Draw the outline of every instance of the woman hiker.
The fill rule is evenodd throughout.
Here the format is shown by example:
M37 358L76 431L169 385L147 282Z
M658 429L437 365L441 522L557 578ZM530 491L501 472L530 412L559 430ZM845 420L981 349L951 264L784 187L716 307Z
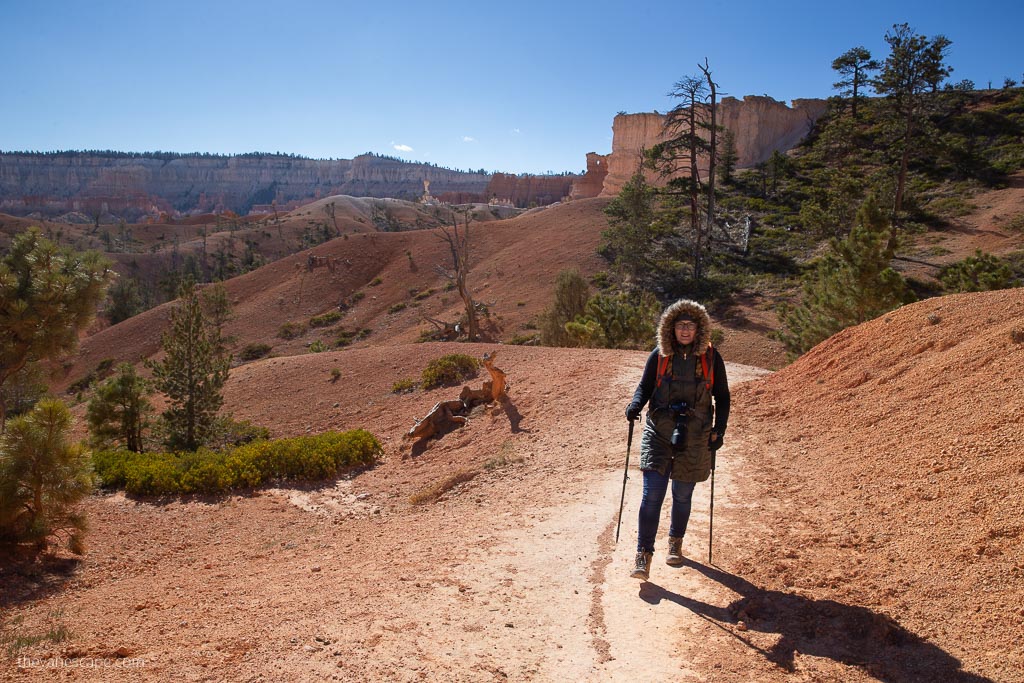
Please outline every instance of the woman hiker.
M676 567L683 563L681 546L690 515L692 495L697 482L705 481L711 473L713 452L722 446L730 409L730 396L724 363L718 351L711 346L711 323L706 308L694 301L683 299L672 304L661 315L657 332L657 347L647 359L642 378L626 411L627 420L637 420L645 403L648 407L641 444L640 467L643 473L643 495L640 507L637 552L631 577L648 580L662 504L671 480L672 506L666 563Z

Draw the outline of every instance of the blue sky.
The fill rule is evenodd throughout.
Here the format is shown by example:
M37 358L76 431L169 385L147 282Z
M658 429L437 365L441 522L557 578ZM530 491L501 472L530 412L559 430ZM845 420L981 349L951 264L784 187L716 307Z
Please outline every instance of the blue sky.
M538 173L583 170L586 152L610 152L612 119L617 112L666 111L674 104L666 94L680 77L696 73L706 57L722 93L737 97L766 94L782 101L833 94L831 60L849 48L863 44L880 60L887 54L883 36L893 23L906 22L927 37L941 33L951 38L952 80L973 79L979 87L1024 77L1024 53L1019 49L1024 10L1021 0L808 2L703 1L608 2L604 1L435 2L218 1L0 0L0 150L111 149L127 151L284 152L319 158L348 158L369 151L450 167Z

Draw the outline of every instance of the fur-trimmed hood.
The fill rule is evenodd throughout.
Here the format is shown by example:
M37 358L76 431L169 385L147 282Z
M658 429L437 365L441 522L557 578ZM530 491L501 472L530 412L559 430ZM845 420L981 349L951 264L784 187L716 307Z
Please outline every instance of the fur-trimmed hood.
M694 352L701 353L706 349L711 340L711 319L704 306L692 300L682 299L670 305L662 314L659 322L657 334L657 344L659 353L663 356L673 356L677 347L675 342L674 323L683 313L689 314L697 324L697 329L694 339L693 346Z

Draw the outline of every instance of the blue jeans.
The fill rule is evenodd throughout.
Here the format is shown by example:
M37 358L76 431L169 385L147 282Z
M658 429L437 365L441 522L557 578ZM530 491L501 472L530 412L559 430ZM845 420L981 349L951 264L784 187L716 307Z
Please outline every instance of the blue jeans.
M655 539L659 525L661 510L667 491L670 478L656 471L643 470L643 496L639 511L637 552L653 552ZM684 537L691 510L692 495L695 487L695 482L672 481L672 504L670 530L670 537Z

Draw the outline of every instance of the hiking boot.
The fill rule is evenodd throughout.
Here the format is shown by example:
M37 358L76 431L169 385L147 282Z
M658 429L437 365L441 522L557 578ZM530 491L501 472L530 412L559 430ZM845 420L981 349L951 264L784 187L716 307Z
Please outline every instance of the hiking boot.
M669 536L668 541L668 551L666 559L666 563L671 566L677 567L682 565L684 561L681 549L683 538L681 537L677 537Z
M650 566L653 553L649 552L637 552L635 560L635 566L631 573L631 578L635 578L643 580L648 580L649 578Z

